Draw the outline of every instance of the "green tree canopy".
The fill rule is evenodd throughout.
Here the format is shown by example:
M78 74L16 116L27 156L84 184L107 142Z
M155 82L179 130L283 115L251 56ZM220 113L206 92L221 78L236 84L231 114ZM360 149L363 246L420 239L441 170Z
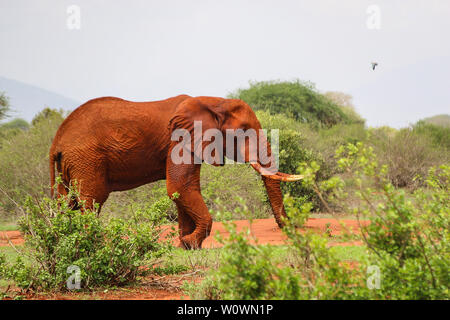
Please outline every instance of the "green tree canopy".
M44 120L56 119L60 120L64 119L65 115L63 110L59 110L46 107L35 116L32 121L32 125L35 126L39 123Z
M10 129L14 130L15 129L25 130L29 129L30 125L26 120L20 118L16 118L12 120L2 124L1 126L0 124L0 128L3 129L9 130Z
M424 122L422 123L430 124L438 126L450 128L450 115L446 114L442 114L427 118L426 118L418 122Z
M1 120L7 117L10 110L10 108L9 97L6 96L4 92L2 93L0 93L0 120Z
M346 115L350 118L351 122L356 123L364 124L365 120L356 112L355 107L353 104L353 97L350 95L342 92L334 91L329 91L324 94L325 96L326 97L338 105Z
M251 82L249 89L239 89L229 95L230 98L235 98L243 100L247 103L255 110L265 110L273 114L283 113L301 122L304 122L319 126L324 126L329 127L339 123L355 123L354 119L341 109L338 104L317 91L312 83L297 80L293 81L273 81Z

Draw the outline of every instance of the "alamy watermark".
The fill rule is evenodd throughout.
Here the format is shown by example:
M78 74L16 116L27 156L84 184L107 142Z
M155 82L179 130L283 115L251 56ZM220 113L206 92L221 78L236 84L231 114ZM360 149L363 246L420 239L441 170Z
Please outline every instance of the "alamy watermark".
M71 265L67 268L66 273L71 274L69 277L66 282L67 288L67 289L72 290L77 289L78 291L81 287L81 272L79 267L75 265Z
M375 265L372 265L367 268L367 273L368 277L366 282L367 286L370 290L379 289L381 288L381 272L379 267Z
M67 7L66 12L68 16L67 15L66 25L69 30L77 30L81 29L81 8L77 5L71 5Z
M223 165L225 162L225 157L239 163L247 162L260 164L264 167L264 171L268 174L274 174L278 171L279 129L274 129L270 131L271 140L270 146L266 138L267 130L244 129L226 129L224 134L221 130L215 128L211 128L204 131L202 121L194 121L193 137L190 131L183 129L175 129L172 133L171 140L178 142L171 150L171 159L174 164L200 164L203 162L215 165Z
M381 29L381 10L379 6L377 5L371 5L367 7L366 12L368 16L366 21L366 25L369 30L377 30Z

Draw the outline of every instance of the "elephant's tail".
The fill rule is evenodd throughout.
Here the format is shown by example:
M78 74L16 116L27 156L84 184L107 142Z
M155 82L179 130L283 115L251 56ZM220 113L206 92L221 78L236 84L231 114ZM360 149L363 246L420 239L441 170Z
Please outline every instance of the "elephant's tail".
M59 172L60 168L61 154L61 152L51 152L49 158L49 162L50 168L49 166L50 175L51 195L52 198L54 198L55 180L55 169ZM56 169L55 166L55 162L56 164Z

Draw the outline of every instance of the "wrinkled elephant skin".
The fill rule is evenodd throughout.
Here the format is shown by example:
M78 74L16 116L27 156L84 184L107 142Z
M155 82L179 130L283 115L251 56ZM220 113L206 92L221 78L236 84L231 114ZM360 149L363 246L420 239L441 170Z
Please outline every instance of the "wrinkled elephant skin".
M180 243L186 248L200 248L203 241L210 233L212 220L200 191L200 163L187 163L175 164L171 157L171 151L178 142L170 140L174 130L183 129L191 133L194 129L194 121L202 121L202 130L216 129L225 134L227 129L261 129L261 125L251 108L244 102L240 100L211 97L191 97L183 94L166 100L151 102L134 102L112 97L105 97L91 100L74 110L60 126L54 138L50 152L50 165L52 192L55 184L55 172L62 177L62 183L57 186L58 196L67 195L67 187L76 181L81 198L74 201L85 200L86 206L91 209L95 202L102 206L111 192L127 190L158 180L166 179L168 195L179 194L175 201L178 211L178 216ZM267 174L259 161L251 164L262 176L276 221L281 228L282 218L285 214L280 187L280 181L298 180L299 176L293 176L281 173ZM251 152L246 145L240 150L245 154L246 163ZM271 155L270 147L267 143L267 154ZM193 160L195 149L189 156Z

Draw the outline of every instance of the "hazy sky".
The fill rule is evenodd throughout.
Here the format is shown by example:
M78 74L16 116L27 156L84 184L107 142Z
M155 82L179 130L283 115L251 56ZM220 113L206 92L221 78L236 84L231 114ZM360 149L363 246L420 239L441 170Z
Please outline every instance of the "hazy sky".
M441 113L450 113L450 1L446 0L376 0L246 1L192 0L188 1L90 0L81 1L49 0L0 0L0 75L44 88L82 102L95 97L111 95L133 100L156 100L179 94L224 96L239 87L247 86L249 80L296 79L313 81L320 91L342 91L353 95L357 111L367 119L369 125L405 126L421 118ZM80 29L69 30L67 9L71 4L80 7ZM366 25L374 12L366 12L371 4L380 9L380 29L371 29ZM380 63L374 72L371 67L372 60Z

